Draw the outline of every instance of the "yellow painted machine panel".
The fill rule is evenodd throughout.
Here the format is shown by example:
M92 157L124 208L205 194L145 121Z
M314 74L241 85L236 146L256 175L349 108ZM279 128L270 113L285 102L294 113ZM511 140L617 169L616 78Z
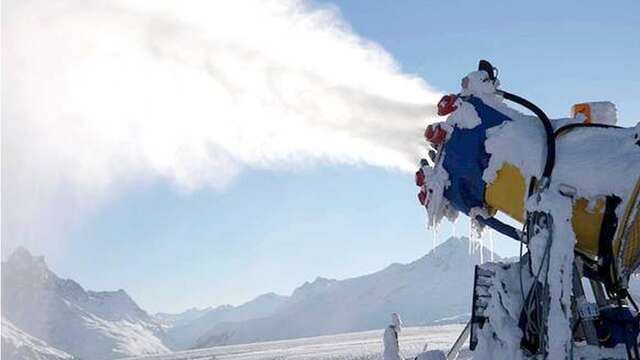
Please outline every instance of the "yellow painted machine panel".
M624 271L630 272L634 271L640 260L640 208L637 207L640 206L640 179L638 179L628 202L628 204L618 229L614 243L614 248L617 254L622 254L622 266Z
M520 170L515 165L505 164L497 173L495 181L488 185L485 191L485 201L491 208L499 210L523 224L525 215L526 181ZM604 199L598 199L594 207L589 209L589 202L583 198L579 198L574 201L571 223L577 240L576 249L586 255L596 257L598 253L599 239L605 203ZM638 251L640 251L640 240L639 245Z
M494 182L488 185L485 191L485 200L489 206L495 209L500 210L521 223L524 223L524 204L526 196L526 182L524 177L520 171L516 166L510 164L506 164L499 169Z
M637 212L635 218L634 222L629 231L629 236L626 243L627 244L626 248L627 248L624 254L624 261L623 263L625 267L630 268L634 267L635 264L640 256L640 212Z
M577 240L576 249L586 255L593 257L598 255L600 231L603 218L605 203L604 199L598 199L593 209L589 209L589 201L583 198L579 198L574 202L571 222Z

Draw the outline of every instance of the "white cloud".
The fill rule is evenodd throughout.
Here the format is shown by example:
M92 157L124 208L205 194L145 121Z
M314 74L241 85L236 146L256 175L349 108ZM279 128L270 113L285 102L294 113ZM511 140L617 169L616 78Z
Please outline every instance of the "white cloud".
M320 161L347 164L363 164L411 171L420 152L421 133L438 97L421 79L403 74L385 50L353 34L335 10L315 8L300 1L192 1L8 0L3 2L2 89L2 242L35 239L76 220L127 181L163 177L190 191L204 186L223 187L245 167L285 169Z

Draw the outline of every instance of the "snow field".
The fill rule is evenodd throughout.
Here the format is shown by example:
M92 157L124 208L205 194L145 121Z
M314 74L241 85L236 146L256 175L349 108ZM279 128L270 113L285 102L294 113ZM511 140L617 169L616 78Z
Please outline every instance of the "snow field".
M300 360L375 360L382 359L382 337L384 329L376 330L289 340L215 347L204 349L184 351L161 355L127 358L127 360L180 360L211 359L256 360L260 359L273 360L287 359ZM402 355L407 359L412 359L423 350L425 342L429 344L429 350L441 350L448 351L464 327L463 323L450 325L403 328L399 341Z

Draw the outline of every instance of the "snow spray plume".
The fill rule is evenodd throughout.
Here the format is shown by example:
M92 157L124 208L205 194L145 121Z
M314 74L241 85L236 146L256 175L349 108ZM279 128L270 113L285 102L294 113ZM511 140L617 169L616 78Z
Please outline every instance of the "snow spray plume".
M78 220L73 217L90 209L115 190L115 185L143 179L164 178L189 191L206 185L221 188L244 168L285 169L316 162L369 165L404 170L414 170L426 121L432 116L438 95L419 78L403 74L388 53L380 47L353 34L334 8L316 8L302 1L194 1L10 0L3 2L2 167L2 239L25 239L49 234L52 227Z

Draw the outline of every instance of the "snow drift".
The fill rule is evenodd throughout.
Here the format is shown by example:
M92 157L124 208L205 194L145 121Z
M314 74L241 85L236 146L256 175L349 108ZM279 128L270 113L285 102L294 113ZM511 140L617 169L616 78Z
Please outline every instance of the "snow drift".
M411 170L418 155L422 129L438 96L419 78L403 74L390 55L377 45L355 35L334 8L318 8L299 0L214 2L208 1L149 1L11 0L3 4L2 137L3 239L34 239L63 224L77 220L78 210L87 210L126 182L164 178L189 191L204 186L223 187L246 167L267 169L296 167L319 161L346 164L361 164Z

